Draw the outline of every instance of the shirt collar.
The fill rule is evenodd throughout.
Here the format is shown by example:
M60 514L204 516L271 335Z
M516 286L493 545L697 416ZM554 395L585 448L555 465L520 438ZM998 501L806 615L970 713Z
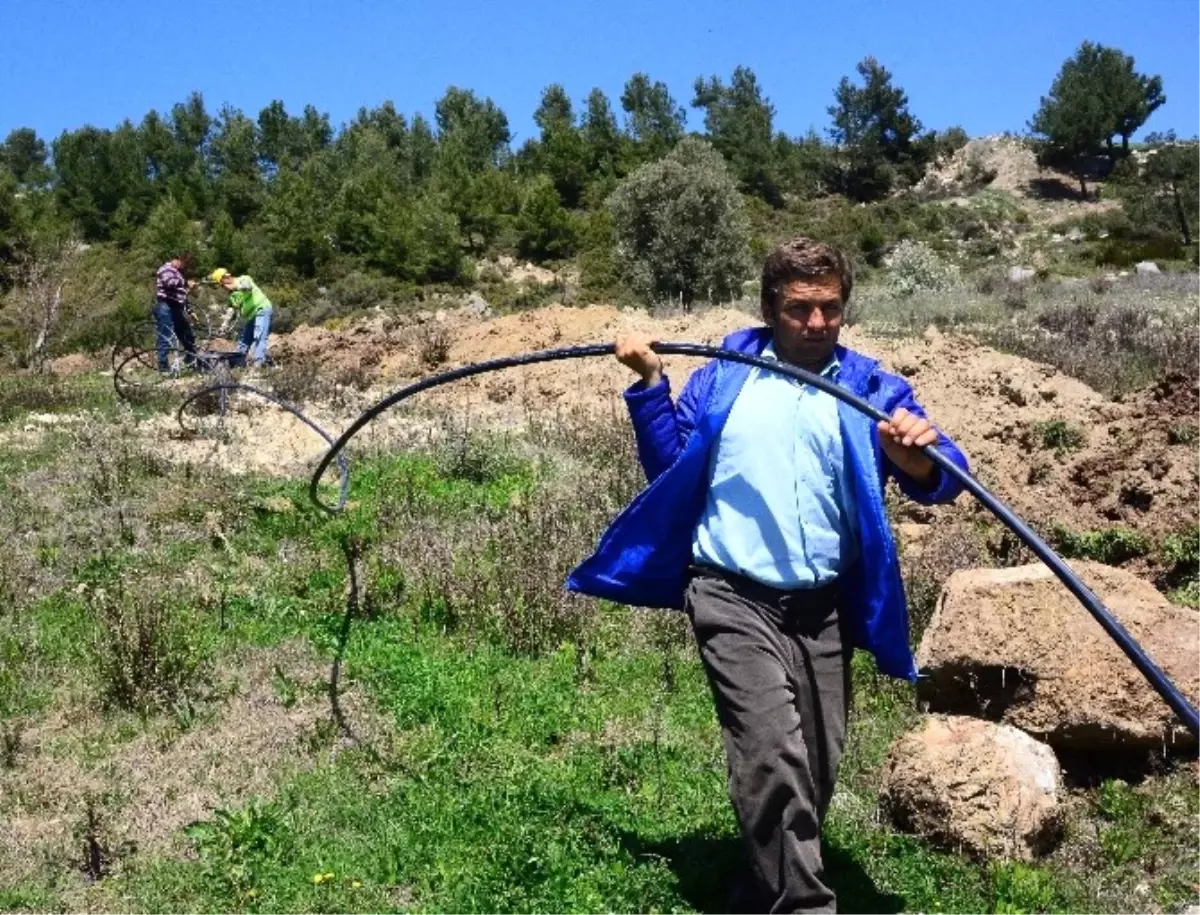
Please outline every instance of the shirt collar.
M831 380L836 380L840 372L841 363L836 351L834 351L826 363L817 374ZM779 361L774 346L773 340L767 344L760 357L770 360Z

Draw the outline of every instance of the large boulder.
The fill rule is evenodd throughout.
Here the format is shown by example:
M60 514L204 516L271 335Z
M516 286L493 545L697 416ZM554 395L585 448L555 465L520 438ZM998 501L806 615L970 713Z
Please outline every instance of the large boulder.
M1150 261L1145 261L1135 264L1135 270L1137 275L1151 275L1160 274L1161 271L1156 262Z
M931 715L892 746L885 767L881 799L884 808L898 828L918 834L938 844L984 859L1003 858L1029 861L1051 850L1062 832L1064 795L1060 767L1052 749L1013 727L965 717Z
M919 695L931 711L966 714L1014 725L1055 747L1099 751L1194 746L1194 739L1102 628L1043 564L1011 568L962 570L950 576L919 647L916 661L926 675L918 684ZM1170 604L1152 585L1125 571L1091 562L1076 562L1072 566L1152 658L1195 704L1200 693L1200 617L1195 610Z

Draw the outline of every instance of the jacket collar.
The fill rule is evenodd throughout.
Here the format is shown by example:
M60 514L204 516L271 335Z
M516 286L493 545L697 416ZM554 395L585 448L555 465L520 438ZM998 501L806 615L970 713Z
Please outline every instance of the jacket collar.
M844 387L860 395L865 394L870 382L878 367L878 361L838 344L835 348L835 354L840 363L838 382ZM730 334L722 341L722 348L750 355L760 356L773 337L773 330L765 325L740 329Z

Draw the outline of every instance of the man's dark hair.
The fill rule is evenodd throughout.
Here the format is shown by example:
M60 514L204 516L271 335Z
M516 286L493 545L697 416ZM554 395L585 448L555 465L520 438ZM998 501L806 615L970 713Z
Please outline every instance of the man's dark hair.
M787 283L795 279L834 275L839 278L843 305L849 300L854 280L852 266L846 257L835 247L804 237L797 237L779 245L768 255L764 263L761 282L761 309L765 320L774 316L780 294Z
M194 263L194 257L192 253L188 251L177 253L176 257L179 261L181 271L190 269Z

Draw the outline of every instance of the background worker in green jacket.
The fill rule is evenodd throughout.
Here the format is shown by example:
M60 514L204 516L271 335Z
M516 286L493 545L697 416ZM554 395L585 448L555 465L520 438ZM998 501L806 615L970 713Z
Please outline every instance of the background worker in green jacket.
M273 310L271 302L248 275L236 277L224 268L217 268L211 275L212 281L229 291L229 306L221 327L221 334L226 333L232 326L236 316L240 315L244 323L240 336L238 351L246 356L247 365L263 365L267 357L269 331Z

